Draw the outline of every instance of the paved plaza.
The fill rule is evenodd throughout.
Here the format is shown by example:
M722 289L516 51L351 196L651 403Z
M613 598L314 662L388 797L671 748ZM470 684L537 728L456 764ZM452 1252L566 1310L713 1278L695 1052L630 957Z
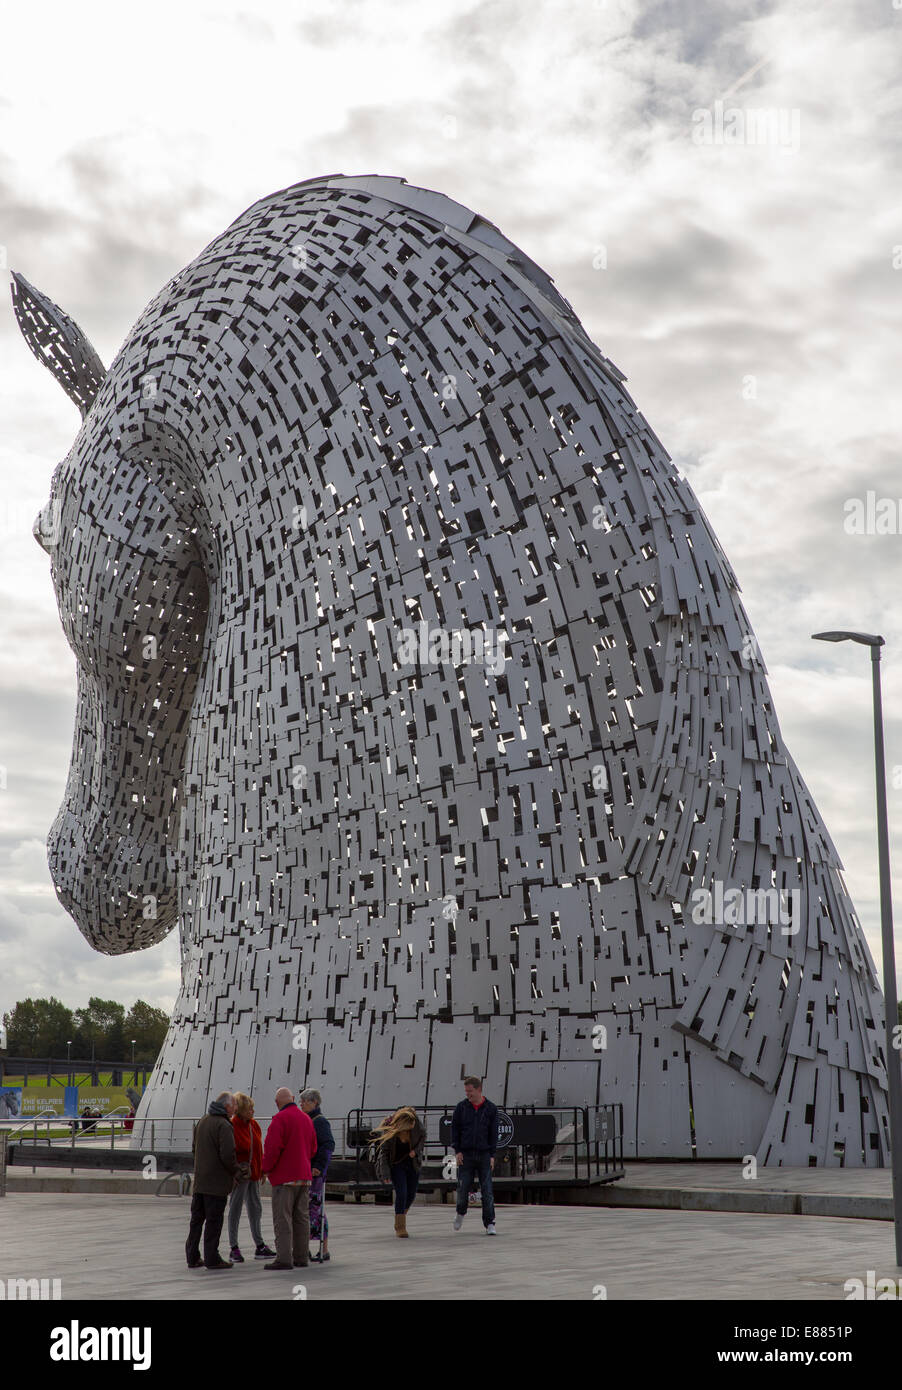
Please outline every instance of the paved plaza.
M187 1270L183 1253L189 1206L187 1198L77 1193L11 1193L0 1202L0 1278L61 1278L62 1298L101 1300L267 1300L300 1298L334 1300L542 1300L743 1299L844 1301L847 1278L902 1277L894 1264L893 1225L883 1221L699 1211L520 1206L498 1207L498 1238L484 1236L478 1210L471 1210L459 1235L452 1231L453 1207L422 1203L411 1210L407 1242L394 1237L391 1207L334 1202L329 1210L333 1259L326 1265L288 1272L267 1272L254 1260L221 1273ZM264 1234L272 1234L267 1201L264 1207Z
M575 1205L678 1209L782 1215L892 1220L891 1170L885 1169L759 1167L752 1178L741 1162L667 1163L629 1160L624 1178L590 1188L558 1189L555 1202ZM159 1178L148 1183L138 1171L121 1169L30 1166L26 1164L11 1165L8 1175L9 1192L71 1192L153 1196L160 1185ZM78 1149L106 1148L103 1138L94 1143L80 1139Z

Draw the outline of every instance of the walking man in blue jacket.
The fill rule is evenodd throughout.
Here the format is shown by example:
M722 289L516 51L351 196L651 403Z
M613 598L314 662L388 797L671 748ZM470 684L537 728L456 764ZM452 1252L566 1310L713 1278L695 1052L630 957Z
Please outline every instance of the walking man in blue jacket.
M478 1176L482 1203L482 1218L487 1235L496 1235L492 1180L498 1133L498 1108L483 1095L481 1077L468 1076L463 1079L466 1099L459 1102L455 1108L451 1126L451 1137L458 1167L458 1178L456 1212L453 1229L459 1232L467 1212L469 1191L474 1175Z

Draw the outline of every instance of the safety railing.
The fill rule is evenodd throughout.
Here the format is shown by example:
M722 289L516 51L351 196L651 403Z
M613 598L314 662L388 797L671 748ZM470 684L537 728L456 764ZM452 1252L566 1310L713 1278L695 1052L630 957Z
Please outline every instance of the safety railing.
M38 1125L44 1127L43 1142L45 1149L53 1144L58 1148L65 1146L74 1154L76 1147L83 1145L96 1154L100 1149L101 1128L109 1130L109 1151L111 1155L110 1170L116 1165L112 1159L116 1153L116 1138L127 1134L130 1140L130 1122L133 1118L122 1105L98 1117L76 1116L63 1116L51 1111L28 1117L15 1126L4 1130L4 1136L10 1148L36 1151L39 1142ZM61 1144L58 1136L51 1135L51 1130L69 1130ZM39 1156L35 1151L32 1172L36 1171ZM20 1135L20 1130L31 1129L31 1135ZM77 1165L73 1162L70 1167L73 1172Z
M32 1125L36 1126L37 1122L45 1117L60 1119L64 1118L58 1116L55 1111L49 1109L37 1113L35 1116L30 1116L25 1118L19 1117L19 1122L11 1127L4 1126L3 1130L7 1138L12 1138L22 1129L27 1128Z
M512 1186L531 1189L589 1184L623 1178L623 1110L620 1102L603 1106L526 1106L499 1108L499 1136L492 1182L501 1189ZM426 1185L452 1187L456 1185L457 1163L450 1136L454 1106L421 1106L415 1110L426 1130L425 1155L421 1181ZM377 1188L381 1186L367 1157L373 1143L372 1132L387 1116L383 1110L357 1108L348 1113L345 1129L345 1142L354 1155L353 1185L359 1188ZM440 1173L430 1172L438 1165Z
M518 1187L524 1191L611 1181L623 1177L623 1106L617 1103L603 1106L522 1106L499 1108L499 1138L493 1181L500 1189ZM90 1123L109 1128L109 1147L98 1144L99 1133L88 1140L79 1129L86 1117L64 1117L54 1114L29 1117L12 1131L1 1132L0 1159L5 1159L8 1139L24 1128L32 1128L31 1138L13 1139L11 1147L21 1152L33 1170L49 1160L74 1172L76 1167L139 1169L152 1157L162 1172L158 1194L168 1180L193 1168L191 1153L193 1132L201 1117L142 1120L110 1112ZM382 1188L367 1157L374 1128L387 1118L385 1109L357 1108L336 1126L335 1160L341 1156L346 1162L333 1164L332 1186L341 1182L359 1191ZM450 1141L454 1105L417 1107L417 1113L426 1129L426 1155L422 1184L451 1189L456 1185L456 1158ZM39 1154L37 1126L70 1129L68 1145L46 1143ZM177 1127L179 1147L173 1145Z
M192 1174L183 1171L179 1172L169 1171L164 1174L157 1185L155 1195L160 1196L167 1183L171 1180L175 1181L180 1196L185 1196L190 1194L192 1183Z

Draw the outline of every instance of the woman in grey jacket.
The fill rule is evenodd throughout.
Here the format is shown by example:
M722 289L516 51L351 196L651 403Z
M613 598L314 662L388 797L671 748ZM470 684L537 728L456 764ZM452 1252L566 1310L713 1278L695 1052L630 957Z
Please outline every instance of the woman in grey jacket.
M406 1214L414 1201L418 1185L419 1173L425 1154L426 1131L412 1107L402 1107L386 1118L372 1134L376 1142L375 1166L377 1176L385 1183L392 1182L395 1194L395 1234L404 1239L409 1235L406 1226Z

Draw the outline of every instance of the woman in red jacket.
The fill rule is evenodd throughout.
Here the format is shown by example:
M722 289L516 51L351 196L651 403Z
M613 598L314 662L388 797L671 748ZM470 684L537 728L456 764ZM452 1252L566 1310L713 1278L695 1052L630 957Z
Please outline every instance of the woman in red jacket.
M273 1258L275 1253L263 1240L261 1224L262 1206L259 1189L262 1172L262 1160L263 1150L261 1128L254 1118L254 1101L243 1092L234 1092L236 1110L232 1120L235 1137L236 1161L248 1170L248 1176L237 1183L231 1195L228 1218L228 1232L231 1249L230 1258L234 1264L245 1261L238 1246L238 1229L242 1208L246 1200L251 1233L255 1244L255 1259Z

